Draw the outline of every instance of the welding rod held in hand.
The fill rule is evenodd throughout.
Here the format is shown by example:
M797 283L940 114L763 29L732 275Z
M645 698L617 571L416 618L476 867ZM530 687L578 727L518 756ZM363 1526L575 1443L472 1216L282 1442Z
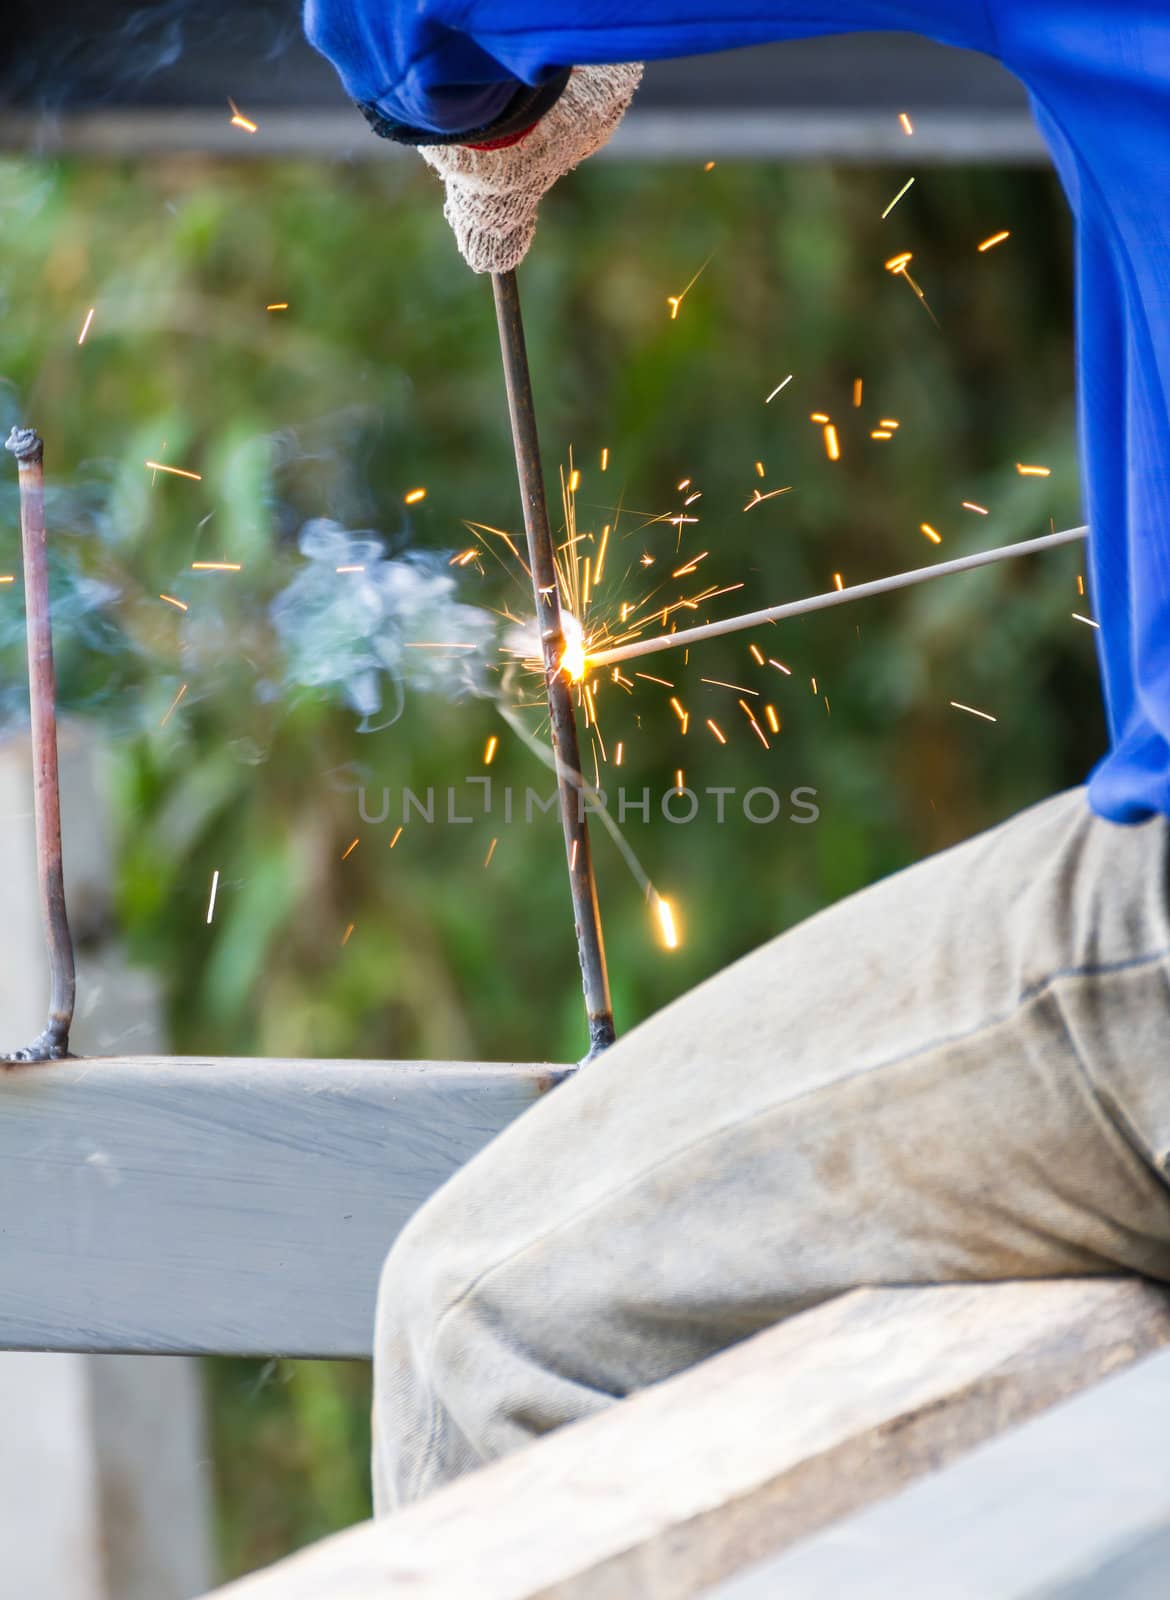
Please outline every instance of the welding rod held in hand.
M18 462L34 785L34 812L39 885L50 970L49 1018L45 1029L34 1043L9 1055L0 1055L0 1061L10 1064L57 1060L67 1056L75 1002L75 964L64 895L56 718L56 683L53 659L44 506L43 442L33 429L14 428L5 444Z
M555 558L541 464L530 373L515 271L492 274L493 287L514 449L520 488L549 707L552 741L590 1039L590 1058L609 1046L615 1035L599 908L584 805L586 787L581 772L576 721L570 682L561 668L565 650Z
M726 619L589 652L588 660L591 667L601 667L671 649L684 648L714 638L880 595L945 576L954 575L1005 560L1038 553L1089 537L1088 526L1079 526L1008 545L973 553L959 558L827 592Z

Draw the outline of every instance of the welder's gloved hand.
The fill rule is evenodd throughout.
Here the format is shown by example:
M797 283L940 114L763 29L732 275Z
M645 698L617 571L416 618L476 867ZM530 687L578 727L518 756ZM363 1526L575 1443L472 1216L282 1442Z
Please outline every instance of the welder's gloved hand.
M525 256L533 238L539 201L560 177L607 142L622 118L642 77L641 65L606 65L574 69L560 98L530 130L483 146L452 144L419 145L420 153L443 179L446 187L445 212L465 261L477 272L503 272L514 268Z

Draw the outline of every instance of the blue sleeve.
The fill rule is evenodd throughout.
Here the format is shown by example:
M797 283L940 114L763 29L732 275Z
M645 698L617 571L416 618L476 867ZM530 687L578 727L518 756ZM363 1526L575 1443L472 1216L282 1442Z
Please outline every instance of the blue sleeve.
M333 60L353 98L374 102L387 117L446 135L492 123L526 84L530 91L572 65L660 58L833 32L907 30L995 55L1027 85L1077 220L1077 381L1092 593L1112 748L1092 774L1088 796L1097 813L1123 823L1170 812L1170 0L737 0L732 17L724 0L306 0L306 26L313 43Z
M305 31L311 43L334 64L349 96L391 123L444 135L486 128L504 112L521 85L539 86L573 65L660 59L824 33L876 30L918 31L949 43L989 48L986 0L739 0L732 15L724 15L721 0L510 0L304 0Z
M1170 5L1157 0L997 0L998 53L1027 85L1077 221L1077 384L1093 604L1112 746L1091 777L1088 797L1097 813L1120 822L1134 822L1157 813L1170 815Z

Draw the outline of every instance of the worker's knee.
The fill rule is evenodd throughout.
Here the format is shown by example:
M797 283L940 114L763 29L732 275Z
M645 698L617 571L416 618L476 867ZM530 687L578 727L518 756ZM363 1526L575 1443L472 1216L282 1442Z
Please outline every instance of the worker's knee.
M473 1284L494 1265L496 1257L489 1234L478 1232L467 1207L452 1196L445 1184L414 1213L398 1236L384 1262L379 1283L375 1340L375 1355L399 1361L406 1359L415 1371L428 1370L435 1360L435 1334L441 1319L464 1299Z

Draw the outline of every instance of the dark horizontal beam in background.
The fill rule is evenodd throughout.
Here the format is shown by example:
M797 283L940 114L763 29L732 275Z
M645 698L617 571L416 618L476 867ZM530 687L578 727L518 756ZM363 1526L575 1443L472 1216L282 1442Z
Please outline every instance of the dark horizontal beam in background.
M320 154L331 159L367 159L387 153L348 104L330 67L303 42L297 0L254 0L226 7L217 0L60 0L9 0L8 53L0 64L0 144L8 148L125 154L190 151L253 157ZM852 35L795 42L650 65L634 109L611 149L615 157L686 160L781 157L876 161L1039 161L1045 156L1021 85L989 58L940 46L913 35ZM229 125L228 95L261 126L255 137ZM912 116L916 134L907 138L896 119L903 109Z

